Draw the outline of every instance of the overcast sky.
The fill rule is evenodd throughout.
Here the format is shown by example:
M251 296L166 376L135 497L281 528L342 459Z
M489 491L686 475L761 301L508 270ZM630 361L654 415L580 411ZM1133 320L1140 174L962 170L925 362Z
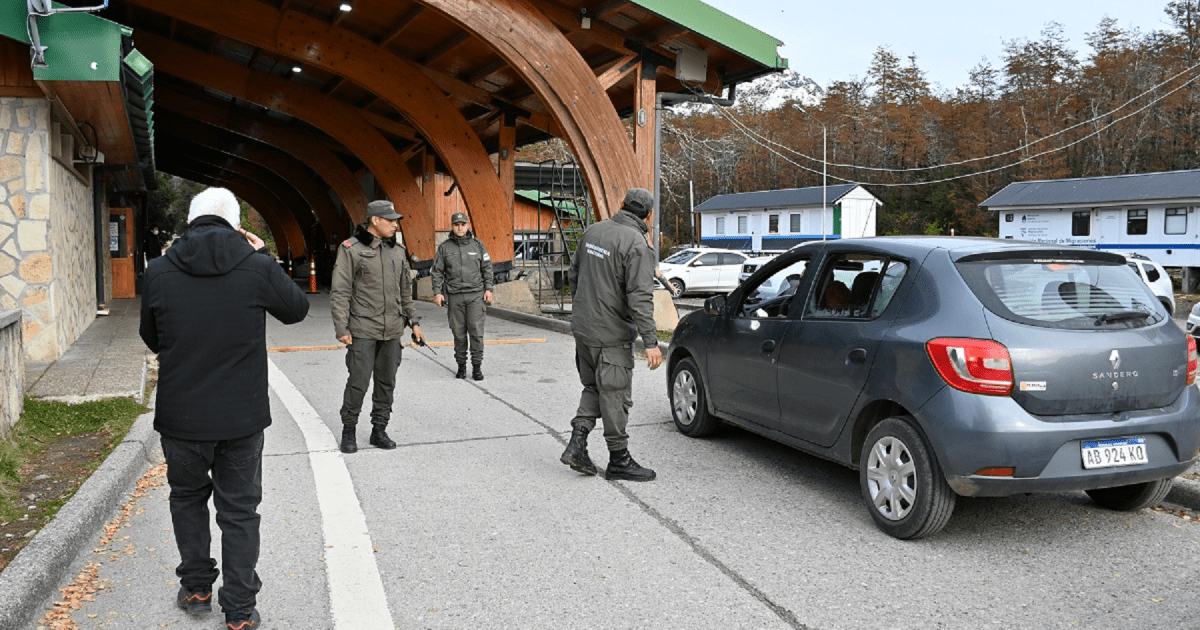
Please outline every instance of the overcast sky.
M780 54L789 60L790 68L826 87L833 81L865 76L876 48L887 45L906 65L908 55L916 54L918 64L928 80L950 90L966 85L970 70L986 57L994 69L1001 69L1005 41L1017 39L1038 40L1045 25L1052 21L1062 25L1070 46L1082 61L1091 53L1084 36L1093 31L1105 15L1116 19L1118 26L1129 31L1138 28L1144 33L1171 28L1164 10L1168 0L1007 0L1003 2L951 0L867 1L842 0L824 1L768 0L703 0L709 4L785 42Z

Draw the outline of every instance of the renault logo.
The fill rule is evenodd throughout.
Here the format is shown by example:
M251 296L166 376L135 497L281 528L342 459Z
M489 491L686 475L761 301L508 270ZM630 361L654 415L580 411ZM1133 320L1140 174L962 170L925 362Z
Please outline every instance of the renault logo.
M1120 356L1118 351L1114 349L1111 353L1109 359L1113 370L1117 370L1121 362Z

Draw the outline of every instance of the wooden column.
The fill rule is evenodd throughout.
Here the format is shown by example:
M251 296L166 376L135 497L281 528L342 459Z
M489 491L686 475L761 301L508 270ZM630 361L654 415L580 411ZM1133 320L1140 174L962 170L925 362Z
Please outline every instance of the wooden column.
M656 100L656 80L657 66L644 60L640 64L635 92L634 135L634 146L640 187L654 191L655 129L657 112L655 108Z

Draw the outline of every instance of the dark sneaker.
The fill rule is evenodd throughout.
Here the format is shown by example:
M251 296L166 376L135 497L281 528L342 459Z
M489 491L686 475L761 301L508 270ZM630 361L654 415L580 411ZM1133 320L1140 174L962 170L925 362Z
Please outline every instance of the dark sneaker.
M225 616L227 630L252 630L260 627L261 623L261 619L259 614L255 608L237 611L227 612Z
M396 448L396 443L392 440L389 437L384 429L376 427L372 432L369 441L370 444L379 448L387 450L394 449Z
M467 369L465 363L459 363L455 378L460 379L465 379L467 375Z
M484 376L480 365L474 365L473 369L472 379L476 381L480 381L484 379Z
M192 588L191 589L181 586L177 598L177 605L190 615L198 615L212 611L212 591L211 586Z
M355 453L357 450L355 428L344 426L340 446L340 450L344 453Z
M622 451L615 451L610 453L610 460L606 470L606 479L613 480L624 480L640 482L653 480L657 477L654 470L642 467L629 455L627 449Z

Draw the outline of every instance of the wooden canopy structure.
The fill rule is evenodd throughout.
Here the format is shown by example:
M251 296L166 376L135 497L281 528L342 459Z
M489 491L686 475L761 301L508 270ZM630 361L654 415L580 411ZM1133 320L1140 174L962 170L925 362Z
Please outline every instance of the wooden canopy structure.
M419 261L430 261L435 251L434 219L435 173L448 174L460 191L476 231L501 267L512 260L513 165L515 148L555 136L567 142L585 179L597 215L608 216L630 186L653 188L655 103L657 93L695 91L719 96L726 87L787 66L776 52L781 42L694 0L190 0L113 0L101 16L132 29L136 48L155 65L156 168L204 183L227 186L263 214L280 249L296 257L327 248L334 237L343 238L364 218L366 202L383 196L393 201L401 214L406 244Z

